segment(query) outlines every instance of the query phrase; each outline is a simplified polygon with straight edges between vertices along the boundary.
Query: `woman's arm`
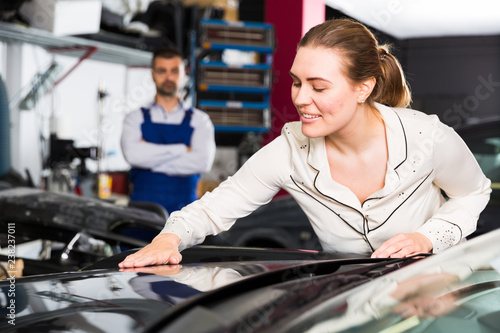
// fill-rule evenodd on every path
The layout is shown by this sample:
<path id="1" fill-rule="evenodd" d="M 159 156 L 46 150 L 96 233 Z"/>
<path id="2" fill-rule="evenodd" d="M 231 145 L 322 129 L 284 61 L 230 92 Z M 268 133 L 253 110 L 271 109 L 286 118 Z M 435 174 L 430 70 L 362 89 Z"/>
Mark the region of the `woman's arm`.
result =
<path id="1" fill-rule="evenodd" d="M 280 189 L 284 181 L 289 176 L 291 166 L 290 149 L 287 142 L 281 137 L 279 137 L 272 142 L 262 148 L 250 158 L 234 176 L 230 177 L 211 192 L 205 194 L 202 198 L 171 214 L 163 230 L 150 244 L 134 254 L 129 256 L 120 264 L 121 268 L 160 264 L 178 264 L 181 258 L 179 251 L 202 242 L 207 235 L 214 235 L 229 229 L 238 219 L 247 216 L 260 206 L 269 202 Z"/>
<path id="2" fill-rule="evenodd" d="M 448 197 L 447 201 L 439 208 L 431 218 L 414 233 L 396 235 L 385 242 L 373 253 L 372 257 L 403 257 L 419 253 L 426 253 L 432 250 L 436 253 L 456 244 L 475 230 L 479 215 L 489 201 L 491 190 L 491 182 L 485 176 L 472 153 L 459 135 L 451 128 L 440 122 L 436 122 L 435 134 L 432 140 L 434 144 L 432 156 L 434 163 L 434 184 L 444 191 Z"/>

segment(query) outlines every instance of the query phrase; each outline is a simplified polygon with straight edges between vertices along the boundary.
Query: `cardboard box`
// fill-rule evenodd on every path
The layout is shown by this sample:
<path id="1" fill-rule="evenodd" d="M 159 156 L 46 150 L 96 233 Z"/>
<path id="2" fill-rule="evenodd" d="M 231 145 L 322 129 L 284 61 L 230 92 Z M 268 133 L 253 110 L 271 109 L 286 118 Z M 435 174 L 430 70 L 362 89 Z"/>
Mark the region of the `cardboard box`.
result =
<path id="1" fill-rule="evenodd" d="M 217 7 L 223 9 L 224 9 L 224 15 L 223 19 L 229 21 L 238 21 L 239 17 L 238 11 L 239 7 L 239 1 L 235 0 L 183 0 L 182 2 L 184 6 L 188 6 L 197 5 L 203 8 L 209 6 Z"/>
<path id="2" fill-rule="evenodd" d="M 32 27 L 42 29 L 51 32 L 57 36 L 95 33 L 99 31 L 101 18 L 102 4 L 100 0 L 33 0 L 29 1 L 25 1 L 18 12 L 29 22 Z"/>

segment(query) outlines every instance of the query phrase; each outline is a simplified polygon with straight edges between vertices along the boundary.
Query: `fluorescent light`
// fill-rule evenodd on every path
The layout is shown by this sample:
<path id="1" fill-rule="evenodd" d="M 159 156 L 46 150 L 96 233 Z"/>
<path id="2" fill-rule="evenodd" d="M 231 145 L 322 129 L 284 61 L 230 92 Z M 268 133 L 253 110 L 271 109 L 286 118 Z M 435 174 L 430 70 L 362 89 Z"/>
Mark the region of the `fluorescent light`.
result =
<path id="1" fill-rule="evenodd" d="M 494 0 L 477 0 L 473 1 L 465 0 L 368 0 L 325 0 L 325 4 L 369 26 L 400 39 L 426 37 L 478 35 L 495 35 L 500 34 L 500 1 Z"/>

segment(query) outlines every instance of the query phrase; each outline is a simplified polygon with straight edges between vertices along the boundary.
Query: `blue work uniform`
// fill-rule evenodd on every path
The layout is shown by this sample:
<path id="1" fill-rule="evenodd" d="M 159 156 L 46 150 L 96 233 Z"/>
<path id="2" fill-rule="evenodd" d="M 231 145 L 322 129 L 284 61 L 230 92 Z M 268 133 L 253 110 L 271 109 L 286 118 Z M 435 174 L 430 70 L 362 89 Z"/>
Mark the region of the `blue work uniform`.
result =
<path id="1" fill-rule="evenodd" d="M 179 210 L 183 207 L 197 199 L 196 188 L 201 174 L 196 174 L 185 176 L 170 176 L 163 173 L 153 172 L 148 169 L 137 168 L 133 167 L 130 172 L 130 180 L 134 186 L 130 197 L 131 201 L 144 201 L 157 203 L 165 207 L 168 213 Z M 191 108 L 186 111 L 183 120 L 179 125 L 173 124 L 152 123 L 149 108 L 141 108 L 144 120 L 141 126 L 142 136 L 145 141 L 158 144 L 177 144 L 181 143 L 191 147 L 191 138 L 194 130 L 190 124 L 193 113 Z"/>

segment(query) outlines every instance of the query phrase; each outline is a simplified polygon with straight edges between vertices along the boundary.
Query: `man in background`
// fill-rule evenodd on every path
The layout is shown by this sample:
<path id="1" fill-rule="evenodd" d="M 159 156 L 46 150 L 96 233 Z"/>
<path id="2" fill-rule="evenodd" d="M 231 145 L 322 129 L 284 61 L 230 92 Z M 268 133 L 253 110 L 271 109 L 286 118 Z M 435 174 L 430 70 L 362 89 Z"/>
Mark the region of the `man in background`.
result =
<path id="1" fill-rule="evenodd" d="M 196 189 L 201 174 L 210 171 L 213 163 L 216 148 L 214 136 L 214 127 L 208 115 L 200 110 L 186 105 L 179 96 L 186 76 L 185 67 L 182 54 L 178 50 L 171 48 L 157 49 L 153 54 L 152 65 L 152 77 L 157 90 L 154 101 L 149 105 L 128 114 L 124 120 L 121 145 L 125 159 L 131 164 L 130 179 L 133 186 L 130 197 L 131 201 L 155 202 L 163 206 L 169 214 L 181 208 L 197 199 Z"/>

